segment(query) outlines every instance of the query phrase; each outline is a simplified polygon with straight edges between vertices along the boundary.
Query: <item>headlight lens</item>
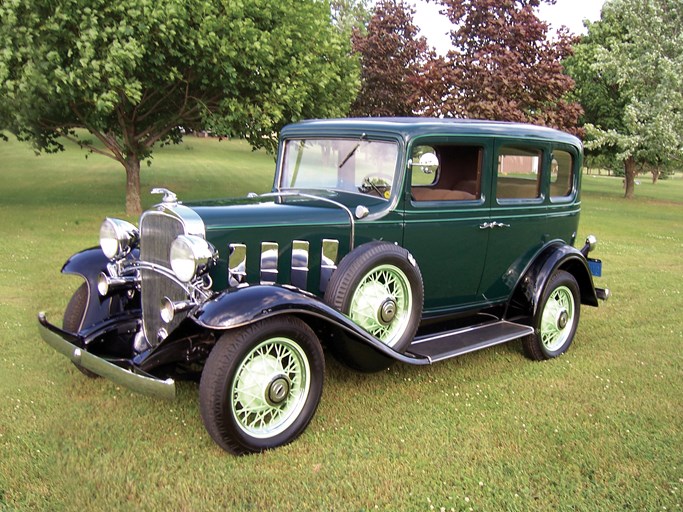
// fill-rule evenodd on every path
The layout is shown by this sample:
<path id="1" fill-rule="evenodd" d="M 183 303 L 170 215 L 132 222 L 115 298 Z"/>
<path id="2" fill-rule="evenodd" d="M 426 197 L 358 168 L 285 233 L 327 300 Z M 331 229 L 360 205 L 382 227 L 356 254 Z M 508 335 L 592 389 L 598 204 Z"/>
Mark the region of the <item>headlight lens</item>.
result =
<path id="1" fill-rule="evenodd" d="M 215 248 L 201 237 L 190 235 L 180 235 L 174 241 L 171 246 L 170 253 L 170 259 L 171 267 L 178 279 L 182 282 L 190 282 L 196 275 L 204 273 L 214 262 L 217 256 Z"/>
<path id="2" fill-rule="evenodd" d="M 121 258 L 130 252 L 130 250 L 136 246 L 139 240 L 139 233 L 137 228 L 133 225 L 123 220 L 110 218 L 106 218 L 103 222 L 100 228 L 100 245 L 104 254 L 110 259 Z"/>

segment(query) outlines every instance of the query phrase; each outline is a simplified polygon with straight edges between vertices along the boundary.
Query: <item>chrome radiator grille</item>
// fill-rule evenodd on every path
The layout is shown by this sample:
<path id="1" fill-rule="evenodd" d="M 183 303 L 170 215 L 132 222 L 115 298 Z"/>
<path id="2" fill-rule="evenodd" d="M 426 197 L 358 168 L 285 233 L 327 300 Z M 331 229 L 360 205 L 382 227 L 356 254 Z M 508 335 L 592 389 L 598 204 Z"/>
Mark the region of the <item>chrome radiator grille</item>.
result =
<path id="1" fill-rule="evenodd" d="M 177 314 L 173 320 L 167 324 L 160 318 L 160 303 L 165 296 L 175 301 L 187 299 L 185 291 L 177 284 L 167 277 L 157 272 L 141 268 L 141 297 L 144 332 L 150 344 L 155 345 L 159 342 L 159 333 L 162 328 L 168 333 L 175 329 L 186 315 L 182 313 Z M 144 214 L 140 223 L 140 259 L 144 262 L 152 263 L 170 269 L 169 252 L 171 244 L 178 235 L 186 233 L 183 223 L 177 218 L 162 212 L 151 211 Z"/>

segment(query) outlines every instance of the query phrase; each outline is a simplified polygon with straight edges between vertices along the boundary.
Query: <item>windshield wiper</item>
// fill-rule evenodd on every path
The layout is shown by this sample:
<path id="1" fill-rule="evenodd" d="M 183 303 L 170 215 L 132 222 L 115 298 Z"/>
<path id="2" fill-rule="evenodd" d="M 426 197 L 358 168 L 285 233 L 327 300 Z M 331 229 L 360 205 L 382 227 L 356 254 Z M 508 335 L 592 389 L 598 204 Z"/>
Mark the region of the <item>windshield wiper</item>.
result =
<path id="1" fill-rule="evenodd" d="M 347 162 L 355 153 L 358 148 L 361 144 L 366 138 L 366 134 L 364 132 L 360 137 L 359 141 L 351 150 L 342 161 L 337 168 L 341 169 Z"/>

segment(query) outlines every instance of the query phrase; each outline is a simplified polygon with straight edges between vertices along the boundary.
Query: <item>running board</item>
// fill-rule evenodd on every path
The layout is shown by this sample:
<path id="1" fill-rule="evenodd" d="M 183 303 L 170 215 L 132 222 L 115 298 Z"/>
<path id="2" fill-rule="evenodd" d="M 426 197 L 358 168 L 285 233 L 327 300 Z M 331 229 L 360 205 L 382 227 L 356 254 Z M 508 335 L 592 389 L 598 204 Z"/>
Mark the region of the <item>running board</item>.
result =
<path id="1" fill-rule="evenodd" d="M 533 333 L 534 329 L 529 326 L 501 320 L 493 322 L 420 337 L 416 338 L 407 350 L 408 353 L 428 358 L 431 363 L 451 358 L 482 349 L 517 339 Z"/>

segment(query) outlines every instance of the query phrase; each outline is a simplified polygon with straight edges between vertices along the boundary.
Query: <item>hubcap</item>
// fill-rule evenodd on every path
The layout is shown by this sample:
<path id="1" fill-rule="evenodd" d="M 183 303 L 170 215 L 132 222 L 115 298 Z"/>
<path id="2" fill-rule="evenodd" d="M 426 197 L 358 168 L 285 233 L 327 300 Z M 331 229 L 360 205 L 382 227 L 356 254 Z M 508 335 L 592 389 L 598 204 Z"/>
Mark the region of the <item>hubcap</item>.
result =
<path id="1" fill-rule="evenodd" d="M 396 314 L 396 302 L 392 298 L 388 298 L 382 305 L 378 314 L 378 318 L 379 322 L 385 325 L 390 324 L 393 320 Z"/>
<path id="2" fill-rule="evenodd" d="M 305 404 L 310 388 L 311 372 L 307 357 L 302 348 L 295 342 L 287 338 L 280 337 L 269 339 L 260 343 L 245 356 L 237 370 L 230 389 L 230 405 L 232 414 L 239 428 L 252 437 L 261 438 L 271 437 L 284 431 L 298 418 Z"/>
<path id="3" fill-rule="evenodd" d="M 275 406 L 283 402 L 289 394 L 291 383 L 287 377 L 283 375 L 281 375 L 274 378 L 267 387 L 266 399 L 270 405 Z"/>
<path id="4" fill-rule="evenodd" d="M 396 266 L 387 264 L 376 267 L 363 277 L 354 292 L 349 311 L 349 317 L 361 327 L 389 346 L 395 345 L 403 334 L 410 319 L 413 297 L 408 279 L 404 272 Z"/>
<path id="5" fill-rule="evenodd" d="M 570 335 L 573 328 L 575 315 L 575 306 L 574 297 L 570 289 L 564 286 L 558 286 L 549 296 L 542 313 L 540 329 L 541 340 L 546 350 L 553 352 L 559 350 L 566 342 Z"/>

